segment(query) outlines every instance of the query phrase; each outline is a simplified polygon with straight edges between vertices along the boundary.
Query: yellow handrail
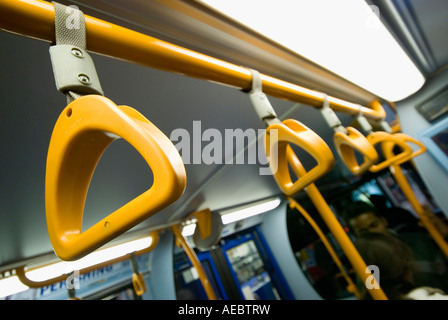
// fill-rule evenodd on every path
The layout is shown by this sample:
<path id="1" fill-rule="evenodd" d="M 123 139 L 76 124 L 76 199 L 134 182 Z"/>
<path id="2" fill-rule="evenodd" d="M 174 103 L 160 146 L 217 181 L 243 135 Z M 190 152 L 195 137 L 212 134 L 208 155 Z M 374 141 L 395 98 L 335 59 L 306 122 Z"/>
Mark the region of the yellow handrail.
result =
<path id="1" fill-rule="evenodd" d="M 195 252 L 189 245 L 176 224 L 170 228 L 176 237 L 176 241 L 181 245 L 188 257 L 190 261 L 197 271 L 201 282 L 209 300 L 217 300 L 217 298 L 209 279 L 202 266 Z"/>
<path id="2" fill-rule="evenodd" d="M 415 157 L 427 151 L 426 146 L 420 141 L 406 134 L 400 132 L 393 134 L 396 136 L 404 140 L 403 141 L 412 143 L 419 147 L 407 157 L 404 160 L 389 167 L 391 173 L 400 187 L 400 188 L 420 219 L 423 225 L 445 255 L 448 257 L 448 245 L 444 238 L 444 237 L 427 216 L 424 209 L 417 198 L 400 165 L 402 162 L 410 161 Z M 383 152 L 387 159 L 394 156 L 392 145 L 384 144 L 383 147 Z"/>
<path id="3" fill-rule="evenodd" d="M 187 49 L 102 20 L 85 15 L 87 50 L 100 54 L 146 66 L 232 86 L 245 90 L 250 89 L 252 78 L 250 71 L 246 68 Z M 53 43 L 55 42 L 54 7 L 51 3 L 39 0 L 28 0 L 24 1 L 10 0 L 1 0 L 0 5 L 0 11 L 2 15 L 0 22 L 0 28 L 7 31 Z M 320 107 L 324 99 L 324 93 L 315 91 L 265 75 L 261 75 L 265 93 L 280 98 L 305 104 L 316 107 Z M 361 110 L 365 117 L 376 120 L 383 120 L 387 114 L 378 100 L 372 101 L 368 107 L 361 107 L 357 104 L 333 97 L 328 97 L 329 104 L 333 110 L 355 115 Z"/>
<path id="4" fill-rule="evenodd" d="M 346 132 L 335 132 L 333 139 L 335 147 L 337 152 L 348 169 L 355 175 L 360 175 L 369 169 L 373 165 L 378 162 L 378 155 L 375 149 L 365 136 L 361 134 L 358 130 L 352 127 L 346 127 Z M 355 154 L 355 150 L 364 156 L 362 164 L 359 164 Z"/>
<path id="5" fill-rule="evenodd" d="M 307 221 L 315 231 L 319 237 L 338 268 L 343 276 L 347 283 L 347 291 L 353 293 L 359 300 L 361 296 L 355 284 L 347 273 L 341 261 L 333 248 L 331 244 L 319 226 L 304 208 L 296 201 L 292 198 L 288 197 L 289 204 L 291 208 L 294 208 L 302 214 L 302 215 Z"/>
<path id="6" fill-rule="evenodd" d="M 305 192 L 307 193 L 314 205 L 333 235 L 334 235 L 346 256 L 354 268 L 361 280 L 365 283 L 370 280 L 367 278 L 372 275 L 366 273 L 367 266 L 352 242 L 335 216 L 315 184 L 311 183 L 305 188 Z M 288 160 L 295 174 L 300 177 L 307 173 L 306 171 L 293 151 L 289 146 L 288 148 Z M 386 300 L 387 297 L 381 288 L 372 287 L 374 288 L 367 290 L 375 300 Z"/>

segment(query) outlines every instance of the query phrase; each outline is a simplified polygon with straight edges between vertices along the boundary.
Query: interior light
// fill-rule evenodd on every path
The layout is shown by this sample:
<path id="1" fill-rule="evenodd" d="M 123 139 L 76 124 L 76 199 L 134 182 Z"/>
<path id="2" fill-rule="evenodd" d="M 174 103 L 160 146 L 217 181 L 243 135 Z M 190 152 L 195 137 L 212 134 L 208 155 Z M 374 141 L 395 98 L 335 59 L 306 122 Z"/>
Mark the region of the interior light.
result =
<path id="1" fill-rule="evenodd" d="M 21 292 L 27 290 L 29 287 L 25 285 L 19 280 L 17 276 L 11 276 L 0 280 L 0 298 L 1 298 Z"/>
<path id="2" fill-rule="evenodd" d="M 243 1 L 233 0 L 201 0 L 207 5 L 312 61 L 388 101 L 395 101 L 403 99 L 415 92 L 422 86 L 425 80 L 423 76 L 379 19 L 380 12 L 377 6 L 369 6 L 365 1 L 355 0 L 336 1 L 332 0 L 247 0 Z"/>
<path id="3" fill-rule="evenodd" d="M 280 205 L 281 201 L 280 199 L 276 199 L 265 202 L 239 210 L 226 213 L 222 215 L 222 220 L 223 224 L 227 224 L 263 213 L 274 209 Z"/>
<path id="4" fill-rule="evenodd" d="M 142 250 L 148 248 L 151 244 L 153 240 L 151 236 L 124 243 L 95 251 L 76 261 L 63 261 L 55 263 L 42 267 L 30 270 L 26 272 L 26 276 L 33 281 L 43 281 L 57 277 L 64 274 L 69 274 L 75 270 L 79 270 L 98 264 L 106 262 L 133 252 Z"/>
<path id="5" fill-rule="evenodd" d="M 195 223 L 191 223 L 193 224 L 189 224 L 183 227 L 182 231 L 182 235 L 185 237 L 193 235 L 195 231 L 196 225 Z"/>

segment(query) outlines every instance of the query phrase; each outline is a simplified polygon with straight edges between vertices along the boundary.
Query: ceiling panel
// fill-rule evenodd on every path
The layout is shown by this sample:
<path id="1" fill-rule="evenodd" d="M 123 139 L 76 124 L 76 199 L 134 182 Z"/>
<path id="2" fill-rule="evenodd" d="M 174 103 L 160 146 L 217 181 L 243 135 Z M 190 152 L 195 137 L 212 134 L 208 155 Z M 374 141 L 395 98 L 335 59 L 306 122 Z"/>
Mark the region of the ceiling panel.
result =
<path id="1" fill-rule="evenodd" d="M 45 211 L 45 175 L 46 157 L 51 134 L 56 120 L 66 104 L 64 96 L 56 90 L 49 57 L 48 44 L 2 32 L 0 38 L 3 47 L 10 50 L 2 50 L 0 55 L 5 67 L 0 75 L 1 87 L 0 131 L 2 151 L 0 159 L 2 182 L 0 186 L 0 244 L 0 266 L 53 251 L 46 228 Z M 135 65 L 94 55 L 95 64 L 106 96 L 119 105 L 128 105 L 136 109 L 156 125 L 169 137 L 175 129 L 185 129 L 193 138 L 193 124 L 200 124 L 200 134 L 209 129 L 216 129 L 224 138 L 227 130 L 239 129 L 256 131 L 265 127 L 257 117 L 246 94 L 235 89 L 200 80 Z M 257 165 L 245 164 L 226 165 L 217 163 L 207 164 L 202 161 L 198 164 L 186 164 L 187 184 L 185 192 L 177 202 L 135 227 L 133 231 L 152 228 L 176 222 L 195 210 L 207 207 L 214 209 L 245 203 L 273 195 L 280 192 L 271 176 L 259 176 Z M 140 155 L 125 140 L 116 140 L 105 152 L 94 174 L 87 198 L 83 229 L 87 228 L 147 189 L 152 184 L 152 174 Z M 285 100 L 272 99 L 278 113 L 282 114 L 294 104 Z M 200 141 L 202 150 L 209 141 Z"/>
<path id="2" fill-rule="evenodd" d="M 448 62 L 448 40 L 446 35 L 448 34 L 448 25 L 447 21 L 448 13 L 448 8 L 446 0 L 431 0 L 429 1 L 414 0 L 409 1 L 409 5 L 412 9 L 412 13 L 416 16 L 414 18 L 424 36 L 428 46 L 434 58 L 438 68 L 445 66 Z"/>
<path id="3" fill-rule="evenodd" d="M 0 156 L 1 179 L 0 194 L 0 268 L 15 262 L 52 252 L 45 221 L 45 176 L 46 156 L 53 127 L 60 113 L 66 105 L 65 97 L 56 90 L 48 51 L 49 44 L 11 34 L 0 32 L 2 71 L 0 75 L 0 138 L 2 150 Z M 147 68 L 97 55 L 92 55 L 106 96 L 119 105 L 128 105 L 138 110 L 169 137 L 175 130 L 184 129 L 194 141 L 200 141 L 202 151 L 210 142 L 202 139 L 203 132 L 211 128 L 225 138 L 227 130 L 261 130 L 265 128 L 254 112 L 246 94 L 233 88 L 180 75 Z M 221 58 L 228 57 L 243 64 L 253 58 L 253 66 L 261 66 L 271 75 L 296 83 L 303 81 L 317 90 L 328 88 L 327 93 L 356 102 L 371 101 L 372 95 L 351 85 L 343 90 L 346 83 L 312 65 L 304 64 L 288 53 L 279 54 L 279 48 L 261 46 L 259 38 L 249 35 L 245 44 L 241 31 L 236 28 L 218 31 L 215 19 L 205 30 L 206 38 L 197 38 L 205 21 L 194 23 L 191 14 L 181 21 L 193 23 L 178 34 L 171 33 L 179 21 L 169 21 L 163 30 L 163 19 L 169 16 L 180 17 L 178 10 L 162 12 L 167 15 L 157 20 L 158 11 L 145 18 L 139 11 L 118 11 L 125 2 L 90 1 L 84 7 L 102 18 L 109 17 L 128 26 L 149 32 L 158 29 L 161 36 L 173 39 L 182 39 L 182 35 L 196 29 L 194 46 L 201 47 L 201 41 L 208 43 L 205 50 L 212 53 L 220 50 Z M 177 222 L 193 211 L 205 208 L 215 210 L 246 203 L 280 194 L 272 176 L 259 175 L 259 164 L 204 163 L 201 158 L 200 163 L 186 163 L 187 185 L 185 192 L 175 203 L 133 228 L 131 232 L 142 232 Z M 87 200 L 83 229 L 88 227 L 148 188 L 152 182 L 152 176 L 140 155 L 126 141 L 120 140 L 113 143 L 106 151 L 95 172 Z M 323 122 L 319 111 L 307 106 L 300 106 L 288 101 L 270 98 L 272 104 L 280 117 L 285 114 L 304 123 L 324 138 L 333 150 L 331 130 Z M 445 37 L 440 36 L 448 30 L 438 28 L 442 14 L 435 15 L 431 22 L 431 10 L 425 11 L 424 5 L 415 0 L 414 6 L 420 23 L 435 56 L 440 63 L 446 63 Z M 336 156 L 336 167 L 321 181 L 330 184 L 346 179 L 349 174 Z M 215 34 L 218 42 L 224 39 L 230 47 L 219 47 L 211 40 Z M 129 8 L 139 8 L 147 2 L 134 0 Z M 343 125 L 349 125 L 352 117 L 340 115 Z M 297 70 L 304 70 L 311 74 L 300 79 Z M 199 137 L 194 135 L 194 124 L 200 124 Z M 159 2 L 152 1 L 158 9 L 169 10 Z M 88 1 L 70 1 L 82 5 Z M 436 11 L 446 12 L 445 6 Z M 114 4 L 114 11 L 106 12 Z M 125 20 L 137 16 L 138 20 Z M 263 65 L 263 59 L 270 64 Z"/>

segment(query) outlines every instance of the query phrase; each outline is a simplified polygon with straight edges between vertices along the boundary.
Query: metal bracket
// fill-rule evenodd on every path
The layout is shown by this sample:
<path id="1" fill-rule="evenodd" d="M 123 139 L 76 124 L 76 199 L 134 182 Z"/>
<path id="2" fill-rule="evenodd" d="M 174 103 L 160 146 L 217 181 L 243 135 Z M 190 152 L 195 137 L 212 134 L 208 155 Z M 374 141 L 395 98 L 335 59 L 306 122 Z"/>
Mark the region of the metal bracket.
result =
<path id="1" fill-rule="evenodd" d="M 369 134 L 373 132 L 373 128 L 369 121 L 363 116 L 362 111 L 362 106 L 359 106 L 359 111 L 357 117 L 356 115 L 356 120 L 358 124 L 362 129 L 365 133 Z"/>
<path id="2" fill-rule="evenodd" d="M 57 89 L 64 94 L 70 91 L 80 94 L 96 94 L 103 95 L 103 91 L 92 59 L 86 51 L 78 47 L 71 45 L 56 45 L 50 47 L 50 55 Z"/>
<path id="3" fill-rule="evenodd" d="M 323 94 L 324 98 L 322 106 L 320 110 L 323 117 L 329 126 L 336 132 L 341 132 L 347 134 L 347 131 L 345 127 L 343 127 L 341 122 L 334 111 L 330 108 L 327 94 Z"/>
<path id="4" fill-rule="evenodd" d="M 383 120 L 378 121 L 369 119 L 368 121 L 372 126 L 374 131 L 384 131 L 388 133 L 393 133 L 393 131 L 391 127 L 387 121 Z"/>
<path id="5" fill-rule="evenodd" d="M 250 99 L 255 110 L 260 119 L 266 123 L 267 126 L 273 123 L 280 123 L 280 121 L 277 116 L 277 115 L 265 93 L 262 92 L 262 81 L 259 72 L 253 69 L 249 69 L 252 75 L 252 86 L 251 91 L 248 92 Z"/>
<path id="6" fill-rule="evenodd" d="M 67 101 L 70 102 L 82 95 L 91 94 L 95 94 L 104 95 L 96 71 L 93 61 L 86 50 L 86 31 L 84 14 L 75 6 L 66 6 L 53 1 L 55 13 L 55 45 L 50 47 L 50 54 L 53 71 L 57 89 L 67 96 Z"/>

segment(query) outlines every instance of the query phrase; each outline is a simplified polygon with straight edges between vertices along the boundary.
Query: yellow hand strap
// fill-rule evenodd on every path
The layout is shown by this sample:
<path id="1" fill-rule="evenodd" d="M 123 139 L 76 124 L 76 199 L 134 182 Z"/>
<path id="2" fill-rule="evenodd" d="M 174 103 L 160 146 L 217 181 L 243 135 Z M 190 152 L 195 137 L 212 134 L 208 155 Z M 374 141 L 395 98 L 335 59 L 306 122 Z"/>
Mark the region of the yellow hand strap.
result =
<path id="1" fill-rule="evenodd" d="M 47 159 L 45 193 L 47 225 L 50 239 L 56 254 L 63 260 L 74 260 L 86 255 L 171 204 L 181 196 L 186 186 L 186 172 L 180 155 L 170 140 L 155 126 L 136 110 L 126 106 L 117 106 L 110 100 L 100 95 L 87 95 L 74 100 L 63 110 L 56 123 L 51 139 Z M 130 143 L 144 158 L 152 170 L 154 178 L 153 185 L 146 191 L 85 231 L 81 231 L 84 204 L 92 175 L 102 154 L 111 142 L 121 137 Z"/>
<path id="2" fill-rule="evenodd" d="M 365 281 L 367 276 L 365 272 L 366 268 L 366 264 L 340 224 L 338 220 L 314 183 L 311 183 L 305 190 L 331 232 L 335 237 L 342 249 L 357 273 L 362 280 Z M 287 159 L 296 175 L 300 177 L 305 175 L 306 171 L 289 145 L 287 148 Z M 387 299 L 382 289 L 368 290 L 374 299 Z M 350 285 L 349 290 L 355 289 Z"/>
<path id="3" fill-rule="evenodd" d="M 327 94 L 323 94 L 324 96 L 321 112 L 322 116 L 329 126 L 335 133 L 333 138 L 335 147 L 337 152 L 348 169 L 355 175 L 359 175 L 368 170 L 371 165 L 375 164 L 378 160 L 378 155 L 375 149 L 359 131 L 352 127 L 343 127 L 341 122 L 334 111 L 330 107 Z M 363 163 L 359 165 L 355 152 L 355 150 L 363 156 Z"/>
<path id="4" fill-rule="evenodd" d="M 394 165 L 398 165 L 408 161 L 417 156 L 423 153 L 427 150 L 425 145 L 420 141 L 406 134 L 402 133 L 395 133 L 394 136 L 401 139 L 406 142 L 409 142 L 419 147 L 418 149 L 414 151 L 406 157 L 401 157 L 403 158 L 399 161 L 395 162 Z M 386 158 L 391 158 L 395 156 L 395 155 L 394 151 L 393 153 L 394 143 L 392 143 L 386 142 L 382 144 L 382 151 Z"/>
<path id="5" fill-rule="evenodd" d="M 146 291 L 146 286 L 142 273 L 138 272 L 140 273 L 133 273 L 132 276 L 132 281 L 135 293 L 139 296 L 142 296 Z"/>
<path id="6" fill-rule="evenodd" d="M 265 140 L 266 154 L 270 162 L 270 167 L 277 184 L 284 194 L 291 196 L 297 193 L 311 183 L 314 182 L 327 173 L 334 167 L 334 158 L 330 149 L 323 139 L 310 129 L 298 121 L 292 119 L 288 119 L 280 123 L 271 124 L 266 130 Z M 288 168 L 287 151 L 289 144 L 297 145 L 307 152 L 316 159 L 317 165 L 293 182 Z M 273 138 L 276 133 L 277 139 Z"/>
<path id="7" fill-rule="evenodd" d="M 366 137 L 353 127 L 346 127 L 346 132 L 335 132 L 334 136 L 333 138 L 336 150 L 346 166 L 353 174 L 360 175 L 366 171 L 379 160 L 378 153 L 366 138 Z M 355 150 L 363 156 L 363 160 L 362 164 L 359 164 L 355 154 Z"/>
<path id="8" fill-rule="evenodd" d="M 405 162 L 413 152 L 412 148 L 404 141 L 402 137 L 392 134 L 392 130 L 386 121 L 383 120 L 376 124 L 377 127 L 382 128 L 381 131 L 374 131 L 372 126 L 367 119 L 363 116 L 360 108 L 359 114 L 357 115 L 356 120 L 359 126 L 368 134 L 367 139 L 373 147 L 379 145 L 383 151 L 385 149 L 390 150 L 397 146 L 400 148 L 400 152 L 397 154 L 390 153 L 382 162 L 370 166 L 369 171 L 373 172 L 377 172 L 399 163 Z"/>
<path id="9" fill-rule="evenodd" d="M 374 146 L 379 143 L 384 151 L 384 148 L 392 150 L 393 147 L 397 146 L 402 150 L 397 154 L 392 154 L 379 164 L 372 165 L 369 170 L 372 172 L 377 172 L 386 168 L 393 165 L 407 161 L 413 152 L 412 148 L 399 136 L 382 131 L 371 132 L 367 137 L 367 140 Z"/>

